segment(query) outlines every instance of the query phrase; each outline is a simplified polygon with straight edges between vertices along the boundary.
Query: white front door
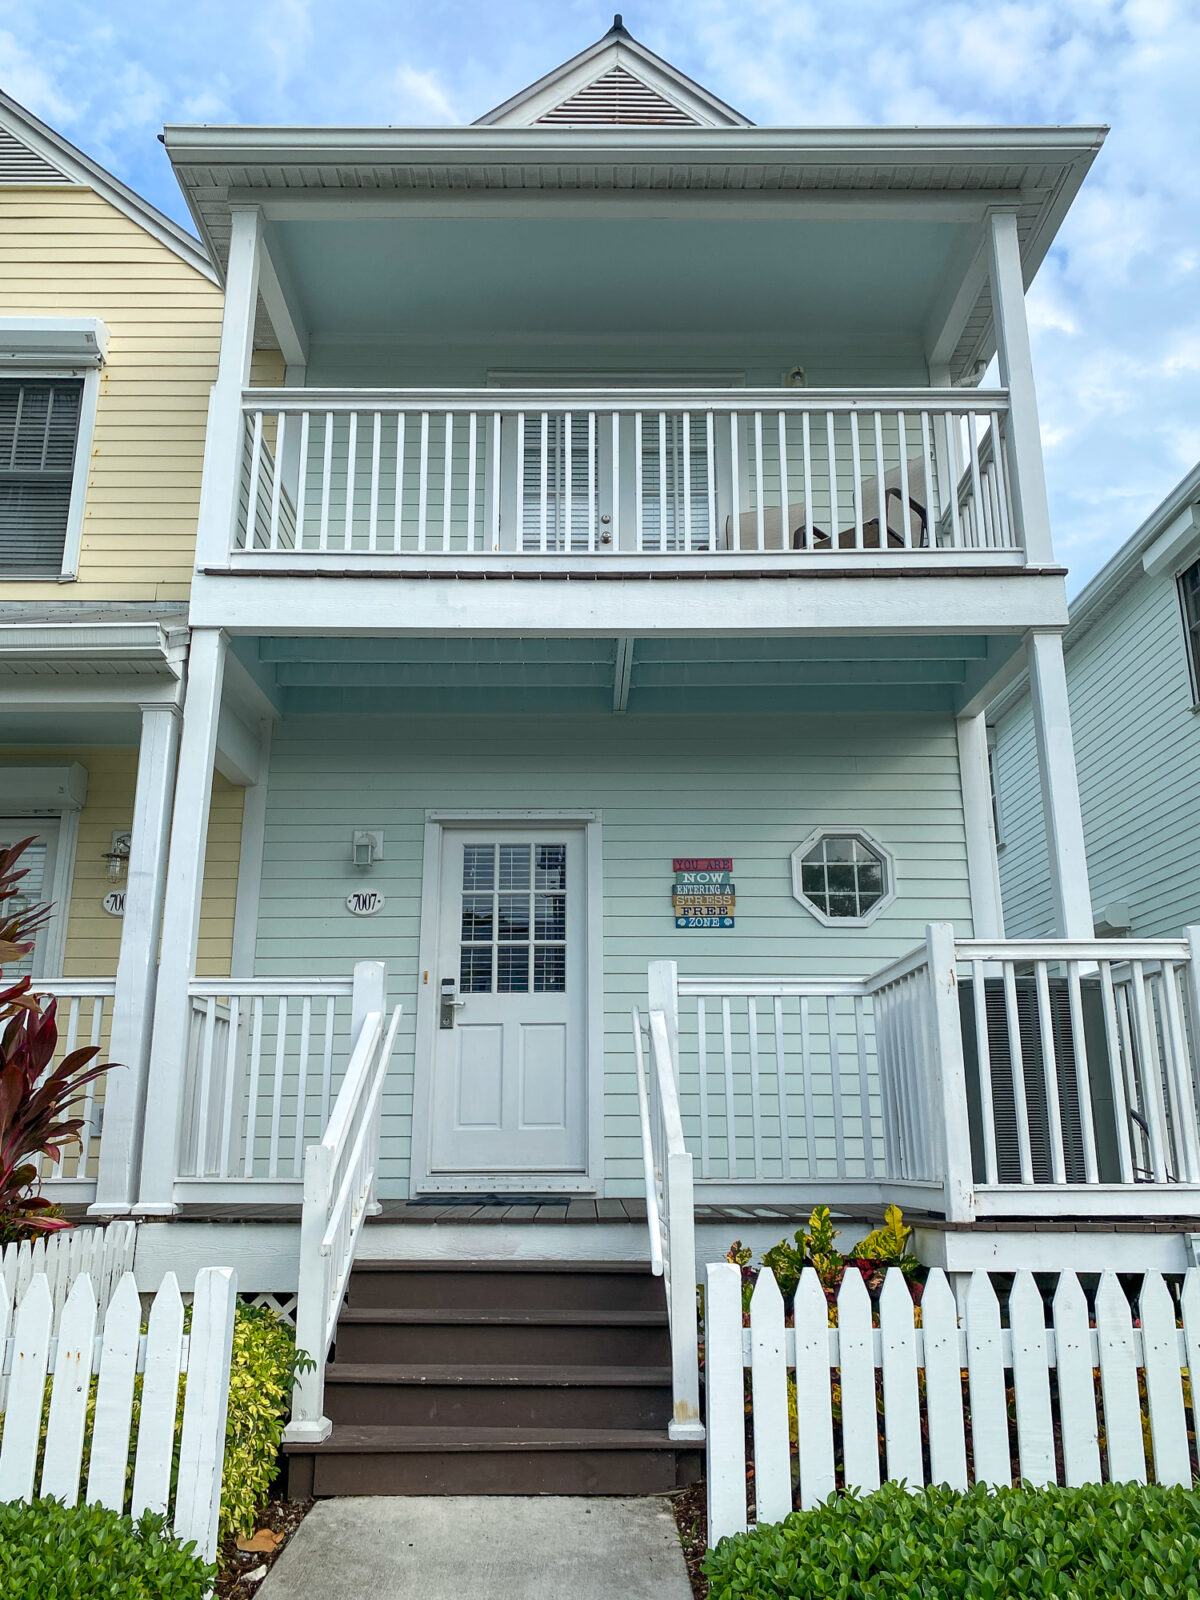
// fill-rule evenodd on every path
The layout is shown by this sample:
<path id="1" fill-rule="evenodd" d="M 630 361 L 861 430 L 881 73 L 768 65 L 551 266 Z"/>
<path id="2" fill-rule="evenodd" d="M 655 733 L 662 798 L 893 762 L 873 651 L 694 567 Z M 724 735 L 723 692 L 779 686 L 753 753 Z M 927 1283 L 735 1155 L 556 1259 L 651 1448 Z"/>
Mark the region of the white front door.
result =
<path id="1" fill-rule="evenodd" d="M 586 1167 L 586 1122 L 584 830 L 548 823 L 535 830 L 494 828 L 446 829 L 442 860 L 431 1142 L 431 1177 L 523 1180 L 536 1189 L 540 1175 L 581 1173 Z"/>

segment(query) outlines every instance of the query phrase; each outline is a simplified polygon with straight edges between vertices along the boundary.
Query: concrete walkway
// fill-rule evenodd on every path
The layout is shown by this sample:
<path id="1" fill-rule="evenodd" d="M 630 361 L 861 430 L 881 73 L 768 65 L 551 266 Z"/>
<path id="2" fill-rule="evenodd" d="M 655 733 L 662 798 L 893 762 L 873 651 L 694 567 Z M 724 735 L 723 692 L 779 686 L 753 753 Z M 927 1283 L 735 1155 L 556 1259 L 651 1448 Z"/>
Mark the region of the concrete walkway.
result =
<path id="1" fill-rule="evenodd" d="M 665 1499 L 454 1497 L 402 1498 L 364 1497 L 320 1501 L 301 1525 L 259 1591 L 262 1600 L 470 1600 L 470 1596 L 496 1596 L 508 1600 L 692 1600 L 671 1506 Z"/>

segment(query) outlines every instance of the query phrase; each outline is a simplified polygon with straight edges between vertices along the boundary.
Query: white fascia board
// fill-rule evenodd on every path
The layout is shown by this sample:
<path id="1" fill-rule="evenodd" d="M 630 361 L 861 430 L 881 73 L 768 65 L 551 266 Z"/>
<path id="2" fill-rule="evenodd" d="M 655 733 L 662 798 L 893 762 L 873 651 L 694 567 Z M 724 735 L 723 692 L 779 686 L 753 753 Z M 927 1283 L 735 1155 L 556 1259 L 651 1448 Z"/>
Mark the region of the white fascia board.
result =
<path id="1" fill-rule="evenodd" d="M 107 354 L 109 331 L 104 321 L 97 317 L 0 316 L 0 372 L 11 367 L 45 368 L 50 367 L 91 368 L 102 364 Z"/>
<path id="2" fill-rule="evenodd" d="M 325 162 L 341 166 L 407 163 L 528 164 L 531 158 L 580 165 L 618 155 L 623 162 L 704 161 L 736 164 L 795 163 L 806 158 L 827 162 L 905 166 L 978 163 L 982 156 L 1054 165 L 1096 155 L 1108 130 L 1100 124 L 1071 127 L 941 127 L 919 128 L 808 127 L 738 128 L 555 127 L 486 128 L 209 126 L 173 125 L 164 129 L 164 142 L 173 164 L 220 167 L 245 165 L 308 166 Z"/>
<path id="3" fill-rule="evenodd" d="M 217 282 L 217 276 L 203 245 L 175 222 L 95 162 L 11 97 L 0 91 L 0 124 L 75 183 L 92 189 L 208 279 Z"/>
<path id="4" fill-rule="evenodd" d="M 456 574 L 408 580 L 371 577 L 258 577 L 195 575 L 191 599 L 192 625 L 256 635 L 347 635 L 392 637 L 435 634 L 636 636 L 657 635 L 767 636 L 972 632 L 984 634 L 1063 628 L 1068 616 L 1061 574 L 1014 572 L 1011 576 L 939 575 L 888 578 L 842 574 L 835 579 L 760 580 L 756 577 L 660 581 L 582 581 L 544 576 L 536 582 L 463 582 Z"/>
<path id="5" fill-rule="evenodd" d="M 1151 577 L 1189 563 L 1200 537 L 1200 504 L 1193 504 L 1177 517 L 1143 554 L 1142 563 L 1145 572 Z"/>
<path id="6" fill-rule="evenodd" d="M 161 660 L 165 670 L 174 671 L 181 638 L 186 641 L 186 631 L 156 622 L 137 623 L 67 622 L 10 623 L 0 623 L 0 660 L 49 657 L 78 661 L 124 659 Z"/>
<path id="7" fill-rule="evenodd" d="M 87 770 L 78 761 L 64 764 L 42 765 L 0 766 L 0 786 L 3 790 L 3 806 L 11 814 L 81 810 L 86 802 L 88 782 Z"/>

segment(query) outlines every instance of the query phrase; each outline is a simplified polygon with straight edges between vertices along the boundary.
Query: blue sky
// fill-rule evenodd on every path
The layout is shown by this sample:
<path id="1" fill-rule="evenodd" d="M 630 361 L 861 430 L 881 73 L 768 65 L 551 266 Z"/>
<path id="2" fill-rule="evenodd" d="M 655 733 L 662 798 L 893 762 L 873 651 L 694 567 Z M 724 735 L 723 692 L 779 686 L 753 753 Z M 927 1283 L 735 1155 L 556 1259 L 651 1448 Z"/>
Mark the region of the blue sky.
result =
<path id="1" fill-rule="evenodd" d="M 762 124 L 1107 122 L 1114 130 L 1030 295 L 1056 543 L 1078 588 L 1200 456 L 1200 0 L 669 0 L 629 0 L 625 22 L 639 38 Z M 103 8 L 70 0 L 0 0 L 0 85 L 170 214 L 187 220 L 157 133 L 166 121 L 442 124 L 469 121 L 606 31 L 612 6 L 569 0 L 189 0 L 176 5 L 110 0 Z"/>

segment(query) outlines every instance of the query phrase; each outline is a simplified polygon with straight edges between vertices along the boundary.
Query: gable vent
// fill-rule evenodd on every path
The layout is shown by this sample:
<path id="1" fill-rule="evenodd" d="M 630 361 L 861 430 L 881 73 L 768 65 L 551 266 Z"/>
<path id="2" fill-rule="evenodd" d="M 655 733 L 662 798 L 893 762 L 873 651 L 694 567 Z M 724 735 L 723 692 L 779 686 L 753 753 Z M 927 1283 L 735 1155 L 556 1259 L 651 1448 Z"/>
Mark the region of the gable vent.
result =
<path id="1" fill-rule="evenodd" d="M 7 128 L 0 124 L 0 186 L 29 185 L 35 186 L 69 184 L 72 180 L 47 160 L 20 140 Z"/>
<path id="2" fill-rule="evenodd" d="M 538 119 L 540 124 L 678 126 L 698 126 L 696 119 L 620 66 L 614 67 Z"/>

